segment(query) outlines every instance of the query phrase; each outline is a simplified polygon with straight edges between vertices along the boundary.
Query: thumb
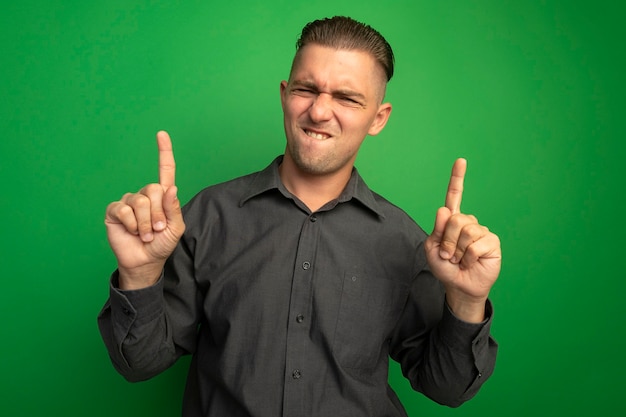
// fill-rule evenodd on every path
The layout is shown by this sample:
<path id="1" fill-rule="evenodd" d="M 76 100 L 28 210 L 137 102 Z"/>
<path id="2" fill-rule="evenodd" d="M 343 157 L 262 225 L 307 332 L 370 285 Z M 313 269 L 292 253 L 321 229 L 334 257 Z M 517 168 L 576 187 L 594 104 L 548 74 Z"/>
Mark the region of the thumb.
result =
<path id="1" fill-rule="evenodd" d="M 443 237 L 446 225 L 452 214 L 450 209 L 446 207 L 442 207 L 438 209 L 433 230 L 431 234 L 430 238 L 433 243 L 440 243 Z"/>
<path id="2" fill-rule="evenodd" d="M 168 228 L 170 228 L 177 237 L 180 237 L 184 231 L 185 227 L 180 202 L 177 196 L 177 187 L 172 184 L 166 191 L 163 197 L 163 208 L 167 221 Z"/>

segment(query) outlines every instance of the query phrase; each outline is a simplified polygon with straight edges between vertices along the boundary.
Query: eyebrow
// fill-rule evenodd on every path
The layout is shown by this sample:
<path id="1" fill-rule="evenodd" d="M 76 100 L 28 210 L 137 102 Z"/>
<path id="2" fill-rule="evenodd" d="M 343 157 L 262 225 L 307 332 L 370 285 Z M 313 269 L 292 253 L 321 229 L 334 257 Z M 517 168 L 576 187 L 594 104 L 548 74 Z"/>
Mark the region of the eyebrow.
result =
<path id="1" fill-rule="evenodd" d="M 366 101 L 366 99 L 364 95 L 356 91 L 349 89 L 337 89 L 330 92 L 331 95 L 336 96 L 340 96 L 354 98 L 359 100 Z M 304 87 L 314 90 L 318 92 L 321 91 L 314 82 L 306 80 L 294 80 L 292 84 L 295 86 Z"/>

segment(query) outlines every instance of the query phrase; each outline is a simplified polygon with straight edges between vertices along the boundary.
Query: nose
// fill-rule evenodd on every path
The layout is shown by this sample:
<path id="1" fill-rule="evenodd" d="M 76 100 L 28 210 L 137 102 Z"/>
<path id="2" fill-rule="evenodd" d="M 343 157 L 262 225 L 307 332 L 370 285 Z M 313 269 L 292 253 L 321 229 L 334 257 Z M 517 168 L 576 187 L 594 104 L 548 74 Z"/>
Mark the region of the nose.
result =
<path id="1" fill-rule="evenodd" d="M 309 109 L 310 118 L 314 122 L 326 121 L 332 118 L 332 95 L 325 93 L 321 93 L 316 96 Z"/>

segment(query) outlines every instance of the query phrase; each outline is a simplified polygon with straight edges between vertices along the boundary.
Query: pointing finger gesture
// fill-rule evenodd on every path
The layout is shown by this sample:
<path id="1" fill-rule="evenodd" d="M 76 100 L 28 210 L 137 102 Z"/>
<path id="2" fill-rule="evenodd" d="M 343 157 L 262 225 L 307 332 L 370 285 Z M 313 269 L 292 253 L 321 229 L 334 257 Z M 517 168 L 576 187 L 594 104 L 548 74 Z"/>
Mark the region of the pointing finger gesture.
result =
<path id="1" fill-rule="evenodd" d="M 461 213 L 461 206 L 467 163 L 465 159 L 460 158 L 455 161 L 446 193 L 445 206 L 438 209 L 433 231 L 427 240 L 425 246 L 427 259 L 432 272 L 446 286 L 446 297 L 449 305 L 458 316 L 469 321 L 482 321 L 485 301 L 500 271 L 501 255 L 499 238 L 484 226 L 480 225 L 475 216 Z"/>
<path id="2" fill-rule="evenodd" d="M 157 143 L 159 154 L 159 184 L 166 190 L 170 187 L 175 185 L 175 175 L 176 167 L 171 140 L 169 134 L 164 131 L 157 132 Z"/>
<path id="3" fill-rule="evenodd" d="M 467 161 L 462 158 L 458 158 L 453 166 L 453 167 L 447 191 L 446 195 L 445 206 L 450 210 L 451 214 L 460 213 L 460 209 L 462 198 L 464 182 L 467 166 Z"/>
<path id="4" fill-rule="evenodd" d="M 175 163 L 171 140 L 166 132 L 162 131 L 157 133 L 159 183 L 149 184 L 136 193 L 125 194 L 120 201 L 111 203 L 107 208 L 105 222 L 110 245 L 117 259 L 120 276 L 120 287 L 127 289 L 144 287 L 153 284 L 158 278 L 165 261 L 174 250 L 185 229 L 180 203 L 177 197 L 177 188 L 175 184 Z"/>

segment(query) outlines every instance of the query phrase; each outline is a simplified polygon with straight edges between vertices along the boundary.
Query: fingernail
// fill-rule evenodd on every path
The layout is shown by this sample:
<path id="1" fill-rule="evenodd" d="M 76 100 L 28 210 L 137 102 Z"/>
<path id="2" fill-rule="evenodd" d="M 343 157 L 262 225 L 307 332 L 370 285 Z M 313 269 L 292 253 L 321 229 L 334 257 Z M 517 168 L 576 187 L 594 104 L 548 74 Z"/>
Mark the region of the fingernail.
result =
<path id="1" fill-rule="evenodd" d="M 443 259 L 450 259 L 450 255 L 451 256 L 449 252 L 445 251 L 441 251 L 440 253 L 440 257 Z"/>
<path id="2" fill-rule="evenodd" d="M 450 260 L 451 262 L 455 264 L 458 263 L 458 258 L 455 256 L 453 256 Z"/>
<path id="3" fill-rule="evenodd" d="M 164 222 L 160 221 L 154 225 L 154 229 L 159 231 L 164 229 L 166 225 L 165 224 Z"/>
<path id="4" fill-rule="evenodd" d="M 146 242 L 149 242 L 153 240 L 153 234 L 151 233 L 147 233 L 142 236 L 142 240 Z"/>

